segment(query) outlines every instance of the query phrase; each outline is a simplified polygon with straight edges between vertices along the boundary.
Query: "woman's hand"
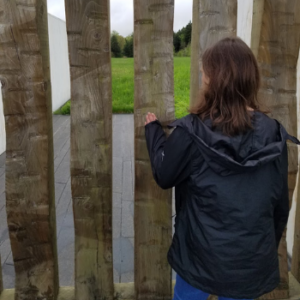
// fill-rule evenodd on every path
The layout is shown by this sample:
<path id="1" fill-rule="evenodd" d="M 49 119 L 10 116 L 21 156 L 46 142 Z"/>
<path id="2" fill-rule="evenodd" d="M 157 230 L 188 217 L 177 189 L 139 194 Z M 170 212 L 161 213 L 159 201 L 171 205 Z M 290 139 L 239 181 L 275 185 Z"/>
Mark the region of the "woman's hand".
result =
<path id="1" fill-rule="evenodd" d="M 146 116 L 146 120 L 145 125 L 146 125 L 158 119 L 156 118 L 155 114 L 148 112 L 148 114 Z"/>

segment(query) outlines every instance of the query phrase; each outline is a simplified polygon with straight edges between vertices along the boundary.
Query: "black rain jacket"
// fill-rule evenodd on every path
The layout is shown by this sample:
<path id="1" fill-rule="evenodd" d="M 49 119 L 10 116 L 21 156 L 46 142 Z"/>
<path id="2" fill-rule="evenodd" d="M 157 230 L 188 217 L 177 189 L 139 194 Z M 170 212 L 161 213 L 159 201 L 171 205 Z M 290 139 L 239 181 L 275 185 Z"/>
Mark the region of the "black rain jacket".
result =
<path id="1" fill-rule="evenodd" d="M 167 140 L 159 121 L 152 122 L 145 126 L 146 139 L 154 177 L 158 185 L 164 189 L 175 187 L 176 211 L 175 232 L 168 254 L 168 260 L 172 268 L 189 284 L 207 293 L 230 298 L 256 298 L 276 288 L 280 281 L 277 248 L 287 222 L 289 211 L 287 138 L 298 144 L 297 139 L 289 135 L 281 124 L 260 112 L 253 112 L 253 129 L 242 135 L 230 137 L 217 130 L 212 130 L 211 120 L 201 121 L 199 117 L 191 114 L 172 123 L 169 127 L 177 127 Z"/>

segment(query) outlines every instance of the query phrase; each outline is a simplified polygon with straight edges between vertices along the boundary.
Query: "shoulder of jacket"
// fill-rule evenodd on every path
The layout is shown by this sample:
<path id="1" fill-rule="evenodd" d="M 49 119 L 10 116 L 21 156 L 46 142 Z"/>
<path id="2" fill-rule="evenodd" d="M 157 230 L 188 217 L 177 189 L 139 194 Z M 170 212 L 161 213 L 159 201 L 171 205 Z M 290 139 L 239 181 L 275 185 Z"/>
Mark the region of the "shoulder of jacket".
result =
<path id="1" fill-rule="evenodd" d="M 189 127 L 190 124 L 193 123 L 195 116 L 196 115 L 189 114 L 179 119 L 176 120 L 167 126 L 170 128 L 179 127 Z"/>

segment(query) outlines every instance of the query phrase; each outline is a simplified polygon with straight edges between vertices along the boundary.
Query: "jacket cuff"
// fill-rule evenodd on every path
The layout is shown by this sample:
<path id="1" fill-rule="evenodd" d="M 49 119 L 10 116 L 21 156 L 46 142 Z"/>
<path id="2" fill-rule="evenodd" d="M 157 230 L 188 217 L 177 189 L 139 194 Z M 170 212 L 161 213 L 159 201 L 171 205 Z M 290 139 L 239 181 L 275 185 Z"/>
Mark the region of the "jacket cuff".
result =
<path id="1" fill-rule="evenodd" d="M 162 126 L 160 122 L 158 120 L 154 120 L 156 121 L 153 121 L 149 123 L 146 125 L 145 124 L 145 128 L 150 127 L 152 127 L 149 125 L 155 125 L 155 124 L 160 126 L 161 127 Z"/>

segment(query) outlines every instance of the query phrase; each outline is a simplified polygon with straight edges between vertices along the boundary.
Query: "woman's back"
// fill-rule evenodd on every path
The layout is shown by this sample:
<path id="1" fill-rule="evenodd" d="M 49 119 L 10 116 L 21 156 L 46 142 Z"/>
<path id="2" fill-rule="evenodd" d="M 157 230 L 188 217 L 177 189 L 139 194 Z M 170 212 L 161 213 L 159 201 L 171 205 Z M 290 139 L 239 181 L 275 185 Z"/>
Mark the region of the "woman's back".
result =
<path id="1" fill-rule="evenodd" d="M 190 284 L 206 292 L 238 298 L 244 298 L 246 292 L 249 297 L 254 298 L 275 288 L 279 281 L 277 253 L 277 246 L 276 235 L 280 238 L 283 229 L 279 227 L 276 232 L 277 223 L 281 221 L 285 222 L 289 212 L 286 169 L 287 163 L 287 155 L 285 141 L 281 136 L 279 124 L 261 113 L 254 113 L 253 120 L 253 129 L 245 134 L 234 137 L 229 137 L 216 130 L 212 130 L 210 119 L 203 122 L 195 115 L 190 115 L 173 123 L 182 129 L 182 134 L 188 134 L 191 138 L 190 158 L 191 162 L 191 173 L 176 189 L 177 215 L 173 242 L 168 255 L 169 262 L 177 273 Z M 280 208 L 280 214 L 274 224 L 274 213 L 276 208 Z M 273 151 L 267 149 L 272 145 Z"/>
<path id="2" fill-rule="evenodd" d="M 220 41 L 204 52 L 202 59 L 202 89 L 196 105 L 190 109 L 191 114 L 170 125 L 176 128 L 167 140 L 154 114 L 148 114 L 146 121 L 146 137 L 154 178 L 163 189 L 175 186 L 176 210 L 175 234 L 168 255 L 170 265 L 186 283 L 201 291 L 229 298 L 256 298 L 276 288 L 279 283 L 279 272 L 277 248 L 287 222 L 289 209 L 287 139 L 299 144 L 298 140 L 288 135 L 284 128 L 276 121 L 268 117 L 260 108 L 257 97 L 260 84 L 260 77 L 257 62 L 250 48 L 239 38 L 227 38 Z M 176 295 L 182 300 L 189 299 L 188 293 Z"/>

